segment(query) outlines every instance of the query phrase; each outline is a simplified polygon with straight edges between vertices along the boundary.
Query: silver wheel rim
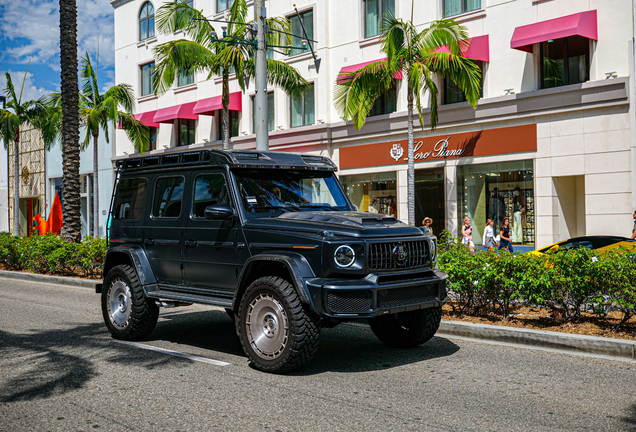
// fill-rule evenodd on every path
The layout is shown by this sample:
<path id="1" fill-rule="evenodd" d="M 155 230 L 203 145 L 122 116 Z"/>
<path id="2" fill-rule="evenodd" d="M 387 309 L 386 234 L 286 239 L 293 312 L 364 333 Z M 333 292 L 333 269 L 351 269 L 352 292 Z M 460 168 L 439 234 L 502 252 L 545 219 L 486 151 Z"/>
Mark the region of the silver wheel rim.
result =
<path id="1" fill-rule="evenodd" d="M 128 326 L 131 317 L 132 305 L 131 291 L 126 281 L 119 279 L 115 279 L 109 287 L 108 296 L 108 315 L 111 323 L 116 329 L 123 330 Z"/>
<path id="2" fill-rule="evenodd" d="M 289 329 L 288 318 L 283 306 L 273 295 L 266 293 L 260 293 L 249 304 L 246 322 L 247 328 L 247 335 L 251 346 L 258 356 L 264 359 L 271 360 L 278 358 L 282 354 L 288 343 Z"/>

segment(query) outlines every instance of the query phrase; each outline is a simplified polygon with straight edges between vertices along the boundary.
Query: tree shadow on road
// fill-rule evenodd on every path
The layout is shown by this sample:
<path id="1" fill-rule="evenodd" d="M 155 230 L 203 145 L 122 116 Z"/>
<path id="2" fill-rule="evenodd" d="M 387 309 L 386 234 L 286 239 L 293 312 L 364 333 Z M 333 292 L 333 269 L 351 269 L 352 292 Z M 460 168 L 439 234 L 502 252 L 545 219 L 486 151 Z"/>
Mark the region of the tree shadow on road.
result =
<path id="1" fill-rule="evenodd" d="M 631 406 L 629 416 L 627 417 L 623 417 L 622 420 L 626 425 L 625 431 L 629 431 L 636 432 L 636 404 L 635 404 Z"/>

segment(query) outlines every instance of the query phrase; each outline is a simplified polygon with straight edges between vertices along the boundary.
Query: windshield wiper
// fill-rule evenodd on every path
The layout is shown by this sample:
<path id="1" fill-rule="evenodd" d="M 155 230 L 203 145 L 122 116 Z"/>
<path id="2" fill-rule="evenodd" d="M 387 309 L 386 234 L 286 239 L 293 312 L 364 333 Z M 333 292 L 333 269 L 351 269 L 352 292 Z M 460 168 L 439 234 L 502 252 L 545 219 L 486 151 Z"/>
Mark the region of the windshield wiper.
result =
<path id="1" fill-rule="evenodd" d="M 305 204 L 300 206 L 302 208 L 318 208 L 326 210 L 334 211 L 338 211 L 336 209 L 329 205 L 313 204 Z"/>
<path id="2" fill-rule="evenodd" d="M 292 209 L 286 206 L 274 205 L 256 205 L 258 206 L 253 206 L 250 208 L 257 209 L 269 209 L 280 210 L 284 212 L 290 212 L 297 211 L 296 209 Z"/>

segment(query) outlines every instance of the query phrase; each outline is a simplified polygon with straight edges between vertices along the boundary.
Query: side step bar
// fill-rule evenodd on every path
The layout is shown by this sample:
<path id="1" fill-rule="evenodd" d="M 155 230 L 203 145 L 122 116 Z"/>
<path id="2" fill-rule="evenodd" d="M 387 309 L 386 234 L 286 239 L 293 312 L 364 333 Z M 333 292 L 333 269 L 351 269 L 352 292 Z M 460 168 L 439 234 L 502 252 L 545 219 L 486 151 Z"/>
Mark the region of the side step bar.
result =
<path id="1" fill-rule="evenodd" d="M 144 286 L 147 297 L 160 300 L 163 299 L 183 302 L 203 304 L 223 307 L 224 308 L 231 308 L 233 303 L 233 299 L 228 297 L 224 297 L 199 293 L 187 292 L 171 290 L 164 286 L 159 287 L 155 285 Z"/>

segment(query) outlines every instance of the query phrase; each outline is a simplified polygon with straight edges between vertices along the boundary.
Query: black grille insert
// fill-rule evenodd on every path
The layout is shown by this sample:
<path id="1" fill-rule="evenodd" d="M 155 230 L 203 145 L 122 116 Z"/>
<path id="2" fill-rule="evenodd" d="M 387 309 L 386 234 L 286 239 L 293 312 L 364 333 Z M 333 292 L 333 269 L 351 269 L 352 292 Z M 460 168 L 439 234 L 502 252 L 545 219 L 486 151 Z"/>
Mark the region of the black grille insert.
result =
<path id="1" fill-rule="evenodd" d="M 426 265 L 429 261 L 429 247 L 426 240 L 419 241 L 399 242 L 375 243 L 369 244 L 368 267 L 373 270 L 383 270 L 407 268 L 420 267 Z M 401 244 L 408 256 L 408 258 L 405 264 L 400 266 L 395 260 L 394 251 L 396 247 Z"/>
<path id="2" fill-rule="evenodd" d="M 373 296 L 370 291 L 358 290 L 333 290 L 327 292 L 327 306 L 332 312 L 339 313 L 359 313 L 366 312 L 372 309 L 372 300 Z"/>
<path id="3" fill-rule="evenodd" d="M 430 285 L 417 286 L 386 290 L 379 290 L 377 293 L 377 300 L 378 308 L 396 307 L 422 303 L 438 300 L 438 286 L 435 284 L 428 284 Z"/>

